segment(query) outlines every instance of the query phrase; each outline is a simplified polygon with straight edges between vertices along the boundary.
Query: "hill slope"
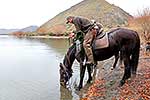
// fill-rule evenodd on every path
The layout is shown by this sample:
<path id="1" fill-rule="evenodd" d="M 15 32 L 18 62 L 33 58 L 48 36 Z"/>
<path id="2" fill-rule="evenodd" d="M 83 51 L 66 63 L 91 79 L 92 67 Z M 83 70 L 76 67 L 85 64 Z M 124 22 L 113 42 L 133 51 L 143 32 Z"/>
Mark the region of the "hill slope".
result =
<path id="1" fill-rule="evenodd" d="M 115 26 L 125 24 L 127 23 L 127 19 L 131 17 L 133 17 L 127 13 L 120 8 L 114 5 L 110 4 L 104 0 L 85 0 L 73 6 L 69 9 L 65 11 L 64 11 L 57 15 L 53 18 L 48 21 L 38 28 L 37 32 L 40 33 L 51 33 L 51 32 L 56 34 L 60 34 L 65 32 L 66 30 L 65 20 L 67 16 L 72 15 L 78 16 L 82 16 L 86 17 L 90 19 L 95 19 L 95 20 L 100 22 L 106 27 L 111 27 L 115 25 Z"/>

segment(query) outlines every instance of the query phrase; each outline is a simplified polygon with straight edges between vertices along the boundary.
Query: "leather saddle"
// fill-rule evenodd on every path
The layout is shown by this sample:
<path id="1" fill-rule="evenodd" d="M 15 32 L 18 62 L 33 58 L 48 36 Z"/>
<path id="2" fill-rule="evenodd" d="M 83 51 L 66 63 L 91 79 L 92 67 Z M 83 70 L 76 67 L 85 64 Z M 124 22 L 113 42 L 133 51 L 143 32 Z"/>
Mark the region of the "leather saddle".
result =
<path id="1" fill-rule="evenodd" d="M 99 34 L 98 34 L 94 40 L 93 39 L 93 44 L 92 45 L 93 49 L 98 49 L 107 48 L 109 46 L 108 33 L 103 32 Z"/>

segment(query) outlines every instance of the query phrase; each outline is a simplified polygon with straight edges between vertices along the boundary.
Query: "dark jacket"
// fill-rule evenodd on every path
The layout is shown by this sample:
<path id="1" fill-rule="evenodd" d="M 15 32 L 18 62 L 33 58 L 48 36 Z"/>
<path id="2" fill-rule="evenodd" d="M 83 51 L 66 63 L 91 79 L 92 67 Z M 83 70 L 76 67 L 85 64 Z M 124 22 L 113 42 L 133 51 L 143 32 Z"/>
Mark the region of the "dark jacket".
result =
<path id="1" fill-rule="evenodd" d="M 91 25 L 90 19 L 89 21 L 88 19 L 81 17 L 74 17 L 73 22 L 73 23 L 75 26 L 77 32 L 80 31 L 84 32 L 86 34 L 88 32 Z"/>

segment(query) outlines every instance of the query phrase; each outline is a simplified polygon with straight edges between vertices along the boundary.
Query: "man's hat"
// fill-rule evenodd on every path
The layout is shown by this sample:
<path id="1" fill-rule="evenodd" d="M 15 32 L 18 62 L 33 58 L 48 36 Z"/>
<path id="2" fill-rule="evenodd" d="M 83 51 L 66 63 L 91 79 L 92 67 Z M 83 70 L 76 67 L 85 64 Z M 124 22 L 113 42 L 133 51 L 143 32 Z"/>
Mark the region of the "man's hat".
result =
<path id="1" fill-rule="evenodd" d="M 66 24 L 68 24 L 70 19 L 74 17 L 73 16 L 69 16 L 65 19 L 67 20 Z"/>

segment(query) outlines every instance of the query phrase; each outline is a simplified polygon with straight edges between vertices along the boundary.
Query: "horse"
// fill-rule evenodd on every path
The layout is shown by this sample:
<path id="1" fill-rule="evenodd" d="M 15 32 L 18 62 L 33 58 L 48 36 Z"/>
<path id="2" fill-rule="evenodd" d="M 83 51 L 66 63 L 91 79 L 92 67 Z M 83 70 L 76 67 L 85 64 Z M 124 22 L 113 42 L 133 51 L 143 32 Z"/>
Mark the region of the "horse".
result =
<path id="1" fill-rule="evenodd" d="M 105 48 L 96 49 L 93 45 L 92 51 L 93 49 L 93 54 L 95 62 L 100 61 L 106 60 L 113 56 L 115 56 L 115 62 L 113 66 L 115 68 L 117 62 L 120 56 L 124 64 L 124 74 L 120 82 L 119 86 L 123 86 L 124 85 L 126 80 L 132 76 L 130 75 L 136 76 L 136 72 L 137 70 L 139 57 L 140 47 L 140 39 L 138 34 L 136 31 L 124 28 L 116 28 L 118 29 L 114 29 L 107 33 L 108 34 L 109 46 Z M 68 51 L 64 58 L 63 63 L 60 63 L 60 84 L 65 87 L 67 84 L 72 75 L 72 65 L 75 59 L 77 59 L 78 62 L 80 62 L 80 80 L 78 88 L 79 90 L 82 88 L 83 80 L 85 72 L 86 66 L 87 68 L 89 77 L 87 83 L 89 83 L 92 81 L 91 70 L 91 66 L 89 65 L 84 65 L 83 63 L 86 55 L 83 49 L 77 56 L 76 51 L 76 47 L 77 46 L 73 45 L 68 49 Z M 94 45 L 94 42 L 93 43 Z"/>

